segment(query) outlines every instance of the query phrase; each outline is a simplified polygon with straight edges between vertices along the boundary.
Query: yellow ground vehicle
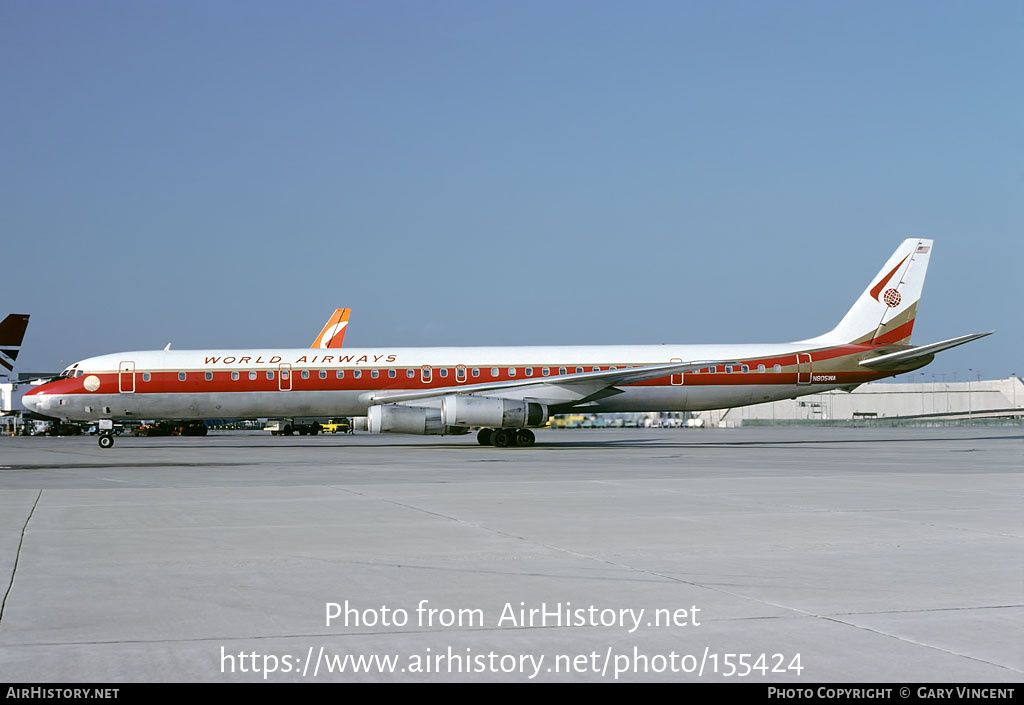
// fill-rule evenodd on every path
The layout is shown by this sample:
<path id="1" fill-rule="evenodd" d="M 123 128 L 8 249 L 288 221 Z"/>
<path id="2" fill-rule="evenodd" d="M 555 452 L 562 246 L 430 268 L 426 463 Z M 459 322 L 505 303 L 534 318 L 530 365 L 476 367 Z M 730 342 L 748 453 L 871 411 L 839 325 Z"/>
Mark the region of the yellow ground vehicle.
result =
<path id="1" fill-rule="evenodd" d="M 332 419 L 326 422 L 321 422 L 321 431 L 324 433 L 352 433 L 353 431 L 350 419 L 346 418 L 336 420 Z"/>
<path id="2" fill-rule="evenodd" d="M 550 417 L 549 422 L 550 428 L 578 428 L 583 426 L 585 420 L 585 416 L 580 414 L 561 414 Z"/>

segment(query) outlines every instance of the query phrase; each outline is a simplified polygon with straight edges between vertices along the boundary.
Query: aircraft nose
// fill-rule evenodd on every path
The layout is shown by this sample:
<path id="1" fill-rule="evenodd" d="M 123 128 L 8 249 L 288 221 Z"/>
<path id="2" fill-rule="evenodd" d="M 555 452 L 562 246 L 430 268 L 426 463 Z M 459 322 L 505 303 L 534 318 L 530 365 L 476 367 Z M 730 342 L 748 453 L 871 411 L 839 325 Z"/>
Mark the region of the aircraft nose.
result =
<path id="1" fill-rule="evenodd" d="M 22 398 L 22 403 L 25 408 L 36 413 L 38 411 L 39 397 L 33 390 L 25 394 Z"/>
<path id="2" fill-rule="evenodd" d="M 32 389 L 23 396 L 21 401 L 23 406 L 30 411 L 45 415 L 49 407 L 49 398 L 38 389 Z"/>

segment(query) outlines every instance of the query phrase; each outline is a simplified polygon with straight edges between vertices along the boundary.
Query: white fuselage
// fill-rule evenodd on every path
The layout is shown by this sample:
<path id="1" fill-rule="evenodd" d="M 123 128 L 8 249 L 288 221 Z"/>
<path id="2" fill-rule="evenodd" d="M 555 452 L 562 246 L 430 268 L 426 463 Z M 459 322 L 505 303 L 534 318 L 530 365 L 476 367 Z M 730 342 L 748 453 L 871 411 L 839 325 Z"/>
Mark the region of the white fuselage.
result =
<path id="1" fill-rule="evenodd" d="M 475 384 L 535 380 L 601 370 L 689 361 L 735 361 L 735 365 L 721 363 L 696 371 L 622 386 L 613 394 L 578 403 L 578 396 L 567 395 L 560 404 L 557 383 L 543 386 L 548 405 L 583 408 L 593 411 L 684 411 L 739 406 L 808 394 L 894 374 L 866 372 L 848 364 L 865 346 L 816 346 L 803 343 L 786 344 L 385 348 L 327 350 L 295 349 L 134 351 L 93 357 L 69 367 L 65 377 L 25 395 L 26 406 L 43 414 L 70 420 L 244 418 L 276 416 L 365 416 L 375 393 L 400 391 L 445 393 Z M 512 396 L 511 390 L 493 390 L 485 395 L 498 398 Z M 428 407 L 438 401 L 426 399 L 415 404 Z"/>

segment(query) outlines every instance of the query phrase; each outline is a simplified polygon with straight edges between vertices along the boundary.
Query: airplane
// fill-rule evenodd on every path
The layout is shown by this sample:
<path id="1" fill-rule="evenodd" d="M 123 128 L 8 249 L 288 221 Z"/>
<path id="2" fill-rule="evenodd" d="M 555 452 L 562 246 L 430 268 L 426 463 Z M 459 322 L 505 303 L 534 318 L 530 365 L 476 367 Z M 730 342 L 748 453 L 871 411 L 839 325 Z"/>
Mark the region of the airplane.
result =
<path id="1" fill-rule="evenodd" d="M 343 341 L 349 320 L 350 308 L 340 308 L 335 310 L 324 327 L 311 346 L 311 348 L 318 349 L 340 348 L 343 347 Z"/>
<path id="2" fill-rule="evenodd" d="M 8 314 L 0 324 L 0 375 L 9 376 L 13 373 L 14 365 L 19 353 L 24 336 L 26 332 L 30 314 Z"/>
<path id="3" fill-rule="evenodd" d="M 58 379 L 28 392 L 22 402 L 34 411 L 64 419 L 113 421 L 152 417 L 186 419 L 220 416 L 255 418 L 271 415 L 364 417 L 366 430 L 376 433 L 456 435 L 478 428 L 477 441 L 482 445 L 531 447 L 536 439 L 531 429 L 545 426 L 550 415 L 575 410 L 595 412 L 687 411 L 736 407 L 840 389 L 851 391 L 861 384 L 915 370 L 931 362 L 935 354 L 993 333 L 976 333 L 916 347 L 910 341 L 933 243 L 931 239 L 911 238 L 902 242 L 839 323 L 826 334 L 792 343 L 720 345 L 656 345 L 364 348 L 325 353 L 308 349 L 133 351 L 91 357 L 69 366 Z M 114 438 L 101 434 L 100 446 L 110 448 Z"/>

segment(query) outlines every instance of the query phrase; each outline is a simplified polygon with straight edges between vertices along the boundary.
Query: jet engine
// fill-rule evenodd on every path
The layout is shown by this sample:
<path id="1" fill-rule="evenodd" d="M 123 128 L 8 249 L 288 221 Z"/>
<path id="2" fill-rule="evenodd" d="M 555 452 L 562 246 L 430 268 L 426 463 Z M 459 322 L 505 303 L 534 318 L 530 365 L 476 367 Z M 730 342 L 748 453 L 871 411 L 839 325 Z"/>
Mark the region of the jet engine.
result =
<path id="1" fill-rule="evenodd" d="M 549 417 L 547 405 L 541 403 L 466 395 L 448 395 L 442 398 L 440 413 L 441 424 L 452 426 L 473 426 L 497 428 L 519 428 L 543 426 Z"/>
<path id="2" fill-rule="evenodd" d="M 458 435 L 468 433 L 469 427 L 443 423 L 440 409 L 396 404 L 383 404 L 369 407 L 367 415 L 366 428 L 370 433 L 400 433 L 420 435 Z"/>

